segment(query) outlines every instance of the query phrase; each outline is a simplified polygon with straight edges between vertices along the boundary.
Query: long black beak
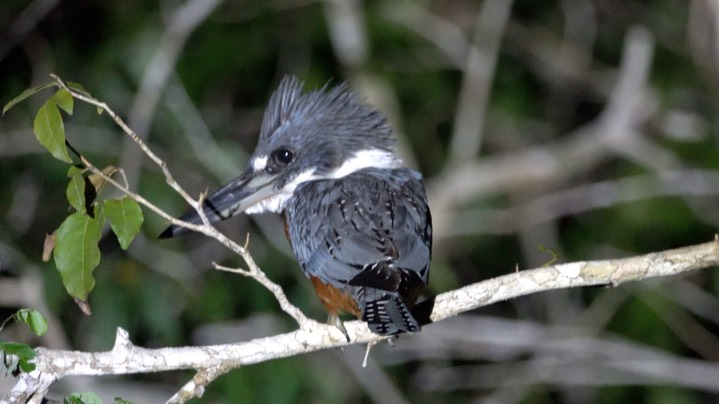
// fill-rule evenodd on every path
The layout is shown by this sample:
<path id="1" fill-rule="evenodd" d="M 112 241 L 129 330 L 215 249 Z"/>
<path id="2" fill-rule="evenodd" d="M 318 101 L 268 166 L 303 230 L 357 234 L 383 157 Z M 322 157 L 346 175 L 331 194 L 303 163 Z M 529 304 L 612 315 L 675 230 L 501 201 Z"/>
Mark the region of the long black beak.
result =
<path id="1" fill-rule="evenodd" d="M 276 194 L 273 184 L 276 177 L 263 172 L 256 172 L 250 169 L 239 177 L 206 198 L 203 205 L 203 210 L 210 223 L 221 221 L 243 212 L 250 207 Z M 171 225 L 159 235 L 159 238 L 170 238 L 187 233 L 191 230 L 175 225 Z M 181 216 L 180 220 L 195 224 L 202 224 L 202 219 L 195 209 L 190 209 Z"/>

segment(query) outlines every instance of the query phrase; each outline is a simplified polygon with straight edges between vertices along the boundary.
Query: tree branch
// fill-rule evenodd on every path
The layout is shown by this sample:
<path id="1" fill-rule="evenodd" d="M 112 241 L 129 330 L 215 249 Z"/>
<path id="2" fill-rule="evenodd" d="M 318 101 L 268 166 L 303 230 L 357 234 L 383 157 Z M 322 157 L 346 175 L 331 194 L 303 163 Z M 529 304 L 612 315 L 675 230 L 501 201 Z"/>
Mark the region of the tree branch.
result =
<path id="1" fill-rule="evenodd" d="M 350 344 L 379 342 L 387 338 L 371 333 L 363 322 L 355 321 L 344 323 L 352 342 L 348 343 L 342 334 L 336 327 L 308 320 L 304 327 L 293 332 L 236 343 L 206 346 L 152 349 L 137 347 L 130 342 L 127 332 L 119 327 L 114 348 L 106 352 L 88 352 L 52 350 L 37 347 L 38 355 L 35 359 L 36 371 L 22 374 L 14 388 L 3 399 L 10 403 L 25 402 L 36 394 L 43 395 L 54 382 L 66 376 L 144 373 L 186 369 L 198 369 L 198 375 L 169 401 L 180 402 L 203 393 L 205 385 L 219 375 L 238 367 L 330 348 L 342 347 Z M 516 272 L 470 285 L 438 295 L 434 300 L 424 304 L 434 304 L 430 320 L 437 322 L 480 307 L 534 293 L 565 288 L 598 285 L 616 286 L 627 282 L 674 275 L 698 269 L 719 265 L 719 236 L 712 242 L 621 259 L 575 262 Z"/>

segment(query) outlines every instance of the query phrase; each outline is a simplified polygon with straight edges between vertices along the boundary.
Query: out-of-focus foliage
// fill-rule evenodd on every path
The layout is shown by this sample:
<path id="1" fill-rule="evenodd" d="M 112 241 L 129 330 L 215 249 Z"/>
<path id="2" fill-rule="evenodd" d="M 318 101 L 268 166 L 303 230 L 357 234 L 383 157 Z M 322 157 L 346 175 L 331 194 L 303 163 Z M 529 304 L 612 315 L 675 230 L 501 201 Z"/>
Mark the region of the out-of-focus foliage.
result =
<path id="1" fill-rule="evenodd" d="M 435 246 L 429 294 L 525 268 L 540 266 L 557 256 L 563 262 L 626 256 L 708 241 L 717 233 L 719 182 L 717 12 L 709 1 L 426 1 L 227 1 L 197 17 L 215 1 L 34 1 L 3 2 L 0 18 L 0 101 L 3 105 L 28 87 L 48 81 L 50 72 L 79 83 L 121 115 L 167 163 L 177 180 L 195 194 L 218 187 L 241 172 L 254 146 L 267 98 L 284 74 L 296 74 L 311 88 L 344 80 L 387 113 L 398 132 L 403 159 L 424 172 L 435 223 Z M 362 347 L 352 347 L 345 353 L 323 352 L 236 369 L 210 385 L 203 402 L 245 402 L 470 401 L 489 398 L 502 402 L 703 402 L 717 395 L 719 344 L 719 270 L 711 269 L 680 278 L 660 279 L 622 287 L 558 291 L 498 304 L 450 321 L 427 326 L 420 335 L 400 338 L 395 348 L 376 347 L 367 369 L 361 368 Z M 90 296 L 93 316 L 84 316 L 66 293 L 54 264 L 41 262 L 43 240 L 68 214 L 66 164 L 46 155 L 32 133 L 34 115 L 47 99 L 32 97 L 8 111 L 0 121 L 0 303 L 0 319 L 30 306 L 48 315 L 49 332 L 37 340 L 19 327 L 8 327 L 1 338 L 61 349 L 109 350 L 118 325 L 128 330 L 134 343 L 152 347 L 245 340 L 294 328 L 268 291 L 246 278 L 212 271 L 210 262 L 242 266 L 240 259 L 200 236 L 190 235 L 178 240 L 155 240 L 166 223 L 148 211 L 139 237 L 124 252 L 107 228 L 100 243 L 103 259 L 93 273 L 97 285 Z M 111 165 L 125 169 L 131 189 L 178 216 L 188 207 L 167 186 L 159 169 L 145 160 L 107 116 L 77 102 L 63 134 L 99 168 Z M 238 241 L 250 232 L 250 250 L 265 273 L 283 286 L 291 301 L 317 320 L 326 316 L 290 252 L 278 216 L 237 217 L 219 227 Z M 138 403 L 165 400 L 191 376 L 190 372 L 126 377 L 123 382 L 76 387 L 69 378 L 50 395 L 92 390 L 108 402 L 118 395 Z M 107 185 L 102 192 L 109 199 L 121 196 Z M 0 377 L 0 392 L 14 380 Z"/>

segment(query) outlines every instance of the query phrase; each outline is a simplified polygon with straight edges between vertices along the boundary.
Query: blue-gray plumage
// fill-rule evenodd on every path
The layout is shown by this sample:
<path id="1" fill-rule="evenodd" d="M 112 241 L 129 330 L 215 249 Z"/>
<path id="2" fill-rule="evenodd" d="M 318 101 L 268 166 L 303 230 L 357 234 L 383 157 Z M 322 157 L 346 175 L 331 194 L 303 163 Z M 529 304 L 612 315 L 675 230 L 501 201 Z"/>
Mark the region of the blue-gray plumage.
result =
<path id="1" fill-rule="evenodd" d="M 388 170 L 367 168 L 339 179 L 308 182 L 299 186 L 286 208 L 288 232 L 295 253 L 306 275 L 318 278 L 324 283 L 349 293 L 358 304 L 362 317 L 373 331 L 380 334 L 393 334 L 420 331 L 420 326 L 408 310 L 428 283 L 431 233 L 429 212 L 419 174 L 406 168 Z"/>
<path id="2" fill-rule="evenodd" d="M 373 332 L 384 335 L 419 331 L 421 327 L 410 311 L 428 282 L 432 239 L 430 214 L 420 173 L 403 166 L 395 154 L 394 133 L 378 110 L 363 102 L 343 84 L 328 91 L 324 89 L 302 94 L 302 83 L 293 78 L 285 78 L 271 98 L 263 121 L 258 145 L 244 174 L 207 198 L 204 210 L 210 221 L 221 220 L 241 212 L 258 213 L 269 211 L 285 214 L 287 234 L 295 254 L 305 274 L 310 278 L 332 321 L 344 331 L 338 314 L 346 312 L 362 318 Z M 160 236 L 171 237 L 186 232 L 181 227 L 171 226 Z M 180 218 L 193 223 L 202 223 L 196 211 L 189 211 Z"/>

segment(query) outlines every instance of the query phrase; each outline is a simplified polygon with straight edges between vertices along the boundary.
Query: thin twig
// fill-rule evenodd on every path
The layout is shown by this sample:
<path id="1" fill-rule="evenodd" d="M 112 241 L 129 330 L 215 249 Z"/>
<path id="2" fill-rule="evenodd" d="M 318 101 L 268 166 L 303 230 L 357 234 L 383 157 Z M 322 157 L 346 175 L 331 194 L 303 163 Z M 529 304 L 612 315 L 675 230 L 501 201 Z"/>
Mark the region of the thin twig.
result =
<path id="1" fill-rule="evenodd" d="M 215 262 L 212 262 L 212 265 L 215 269 L 232 273 L 240 274 L 241 275 L 250 277 L 254 275 L 252 273 L 251 271 L 240 268 L 233 268 L 221 265 Z"/>
<path id="2" fill-rule="evenodd" d="M 183 403 L 188 401 L 193 398 L 199 398 L 204 394 L 205 388 L 208 385 L 218 377 L 228 372 L 231 368 L 219 366 L 199 369 L 195 376 L 189 381 L 176 393 L 167 401 L 167 404 Z"/>
<path id="3" fill-rule="evenodd" d="M 66 85 L 61 78 L 54 74 L 50 75 L 58 84 L 62 88 L 69 92 L 72 97 L 101 109 L 107 113 L 116 123 L 138 146 L 151 160 L 161 168 L 166 178 L 166 182 L 194 208 L 202 219 L 203 225 L 196 225 L 174 218 L 155 205 L 102 172 L 85 158 L 81 157 L 82 162 L 93 172 L 131 198 L 159 215 L 170 223 L 196 231 L 215 239 L 235 253 L 241 256 L 249 268 L 248 274 L 277 297 L 281 308 L 289 315 L 302 327 L 306 327 L 311 321 L 295 306 L 290 303 L 280 286 L 272 281 L 261 271 L 248 251 L 243 247 L 227 237 L 211 225 L 204 212 L 203 205 L 205 194 L 201 194 L 197 200 L 193 199 L 175 180 L 167 167 L 166 162 L 157 156 L 122 119 L 104 102 L 77 92 Z"/>

